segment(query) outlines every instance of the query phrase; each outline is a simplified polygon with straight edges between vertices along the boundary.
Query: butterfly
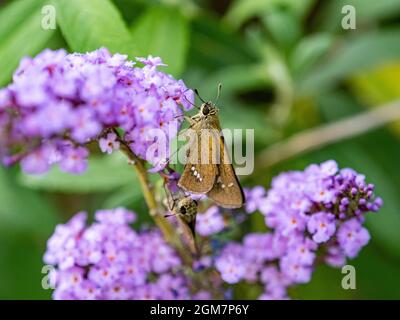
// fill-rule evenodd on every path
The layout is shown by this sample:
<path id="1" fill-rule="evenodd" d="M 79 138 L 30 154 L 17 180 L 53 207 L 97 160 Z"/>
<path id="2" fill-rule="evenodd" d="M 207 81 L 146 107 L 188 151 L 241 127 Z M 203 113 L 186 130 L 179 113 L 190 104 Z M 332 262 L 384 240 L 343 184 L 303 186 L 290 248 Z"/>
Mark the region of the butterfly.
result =
<path id="1" fill-rule="evenodd" d="M 189 147 L 187 153 L 187 161 L 182 174 L 178 182 L 179 187 L 188 192 L 196 194 L 206 194 L 208 198 L 212 199 L 220 206 L 226 208 L 238 208 L 242 207 L 245 201 L 244 194 L 229 157 L 226 148 L 224 138 L 221 132 L 221 127 L 218 116 L 219 109 L 210 101 L 207 102 L 202 99 L 196 89 L 195 92 L 199 97 L 202 102 L 199 113 L 191 117 L 186 117 L 190 125 L 188 131 L 191 136 L 192 141 L 189 141 Z M 218 90 L 217 101 L 219 96 L 221 85 L 219 85 Z"/>
<path id="2" fill-rule="evenodd" d="M 198 205 L 197 201 L 193 199 L 188 195 L 187 195 L 181 190 L 176 186 L 176 181 L 172 178 L 171 180 L 171 175 L 164 175 L 164 186 L 167 197 L 167 202 L 168 208 L 172 213 L 165 216 L 165 217 L 174 216 L 176 217 L 181 228 L 192 253 L 197 254 L 198 251 L 195 239 L 195 232 L 196 218 L 198 210 Z M 174 190 L 173 192 L 170 190 Z"/>

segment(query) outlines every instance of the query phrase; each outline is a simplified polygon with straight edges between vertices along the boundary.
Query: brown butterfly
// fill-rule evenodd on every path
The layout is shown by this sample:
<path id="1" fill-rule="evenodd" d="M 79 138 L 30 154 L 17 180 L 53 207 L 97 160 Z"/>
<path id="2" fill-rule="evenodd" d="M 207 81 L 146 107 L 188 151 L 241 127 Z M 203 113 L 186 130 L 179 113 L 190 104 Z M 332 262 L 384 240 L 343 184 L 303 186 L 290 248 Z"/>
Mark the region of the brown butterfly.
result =
<path id="1" fill-rule="evenodd" d="M 198 209 L 198 205 L 197 201 L 193 199 L 189 196 L 184 194 L 184 192 L 178 188 L 176 192 L 172 193 L 170 189 L 174 189 L 173 185 L 175 181 L 171 181 L 168 176 L 164 176 L 164 186 L 167 197 L 167 201 L 168 209 L 173 213 L 165 216 L 165 217 L 174 216 L 176 217 L 181 228 L 192 253 L 197 254 L 198 251 L 195 239 L 195 230 L 196 218 Z M 176 181 L 175 186 L 176 188 Z"/>
<path id="2" fill-rule="evenodd" d="M 225 146 L 224 139 L 221 132 L 221 127 L 218 116 L 219 109 L 211 101 L 205 102 L 195 89 L 196 93 L 202 102 L 199 113 L 191 117 L 185 117 L 189 122 L 190 126 L 188 130 L 195 136 L 191 143 L 189 140 L 189 148 L 187 154 L 187 162 L 182 175 L 178 182 L 179 187 L 188 192 L 199 194 L 205 194 L 219 205 L 225 208 L 238 208 L 242 207 L 245 201 L 244 194 L 234 170 Z M 217 99 L 219 96 L 221 85 L 219 85 Z"/>

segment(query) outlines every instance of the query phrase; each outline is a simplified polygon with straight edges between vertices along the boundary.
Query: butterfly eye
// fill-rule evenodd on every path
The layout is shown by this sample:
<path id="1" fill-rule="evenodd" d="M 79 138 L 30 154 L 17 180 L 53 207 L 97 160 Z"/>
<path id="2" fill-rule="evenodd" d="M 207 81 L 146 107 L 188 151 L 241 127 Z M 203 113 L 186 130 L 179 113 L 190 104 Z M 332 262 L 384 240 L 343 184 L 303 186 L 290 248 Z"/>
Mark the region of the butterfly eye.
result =
<path id="1" fill-rule="evenodd" d="M 203 115 L 205 115 L 205 116 L 209 114 L 210 113 L 210 109 L 208 105 L 206 104 L 205 104 L 202 110 Z"/>
<path id="2" fill-rule="evenodd" d="M 179 210 L 181 214 L 185 215 L 187 212 L 185 207 L 183 205 L 182 208 L 181 206 Z"/>

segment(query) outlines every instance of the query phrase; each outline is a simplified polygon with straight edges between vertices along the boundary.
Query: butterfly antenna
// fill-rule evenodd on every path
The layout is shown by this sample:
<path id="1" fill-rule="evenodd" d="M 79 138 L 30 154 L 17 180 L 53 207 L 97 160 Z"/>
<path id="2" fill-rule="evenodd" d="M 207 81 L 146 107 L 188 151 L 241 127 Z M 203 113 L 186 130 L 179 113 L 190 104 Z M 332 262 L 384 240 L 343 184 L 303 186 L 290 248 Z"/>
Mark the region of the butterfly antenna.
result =
<path id="1" fill-rule="evenodd" d="M 198 90 L 196 89 L 194 89 L 195 94 L 196 94 L 203 103 L 205 103 L 207 102 L 203 99 L 202 98 L 199 94 Z"/>
<path id="2" fill-rule="evenodd" d="M 219 99 L 222 87 L 222 85 L 223 84 L 219 83 L 217 89 L 217 94 L 215 102 L 216 105 Z"/>
<path id="3" fill-rule="evenodd" d="M 200 110 L 200 108 L 189 100 L 186 96 L 185 93 L 183 96 L 186 101 L 190 104 L 196 108 Z"/>

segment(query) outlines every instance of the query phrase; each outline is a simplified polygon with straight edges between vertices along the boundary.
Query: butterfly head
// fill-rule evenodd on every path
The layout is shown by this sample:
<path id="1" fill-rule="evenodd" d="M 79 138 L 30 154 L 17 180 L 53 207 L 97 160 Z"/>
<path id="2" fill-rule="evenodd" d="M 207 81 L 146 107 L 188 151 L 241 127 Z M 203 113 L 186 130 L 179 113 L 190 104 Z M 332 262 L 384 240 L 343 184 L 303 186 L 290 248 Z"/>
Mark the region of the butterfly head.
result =
<path id="1" fill-rule="evenodd" d="M 185 216 L 192 216 L 196 214 L 197 212 L 197 201 L 193 200 L 191 197 L 187 196 L 179 200 L 177 207 L 179 214 Z"/>
<path id="2" fill-rule="evenodd" d="M 197 202 L 190 197 L 189 196 L 183 198 L 178 201 L 176 211 L 177 209 L 177 214 L 186 220 L 191 220 L 196 216 L 197 212 Z"/>
<path id="3" fill-rule="evenodd" d="M 210 100 L 209 102 L 202 103 L 200 110 L 201 115 L 205 117 L 217 114 L 219 110 L 218 109 Z"/>
<path id="4" fill-rule="evenodd" d="M 175 212 L 175 213 L 180 220 L 184 222 L 186 226 L 188 226 L 193 237 L 195 233 L 196 214 L 197 216 L 198 203 L 189 196 L 188 196 L 179 200 L 176 207 Z"/>

